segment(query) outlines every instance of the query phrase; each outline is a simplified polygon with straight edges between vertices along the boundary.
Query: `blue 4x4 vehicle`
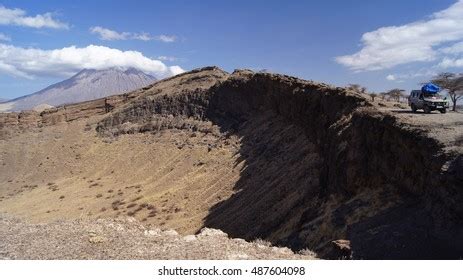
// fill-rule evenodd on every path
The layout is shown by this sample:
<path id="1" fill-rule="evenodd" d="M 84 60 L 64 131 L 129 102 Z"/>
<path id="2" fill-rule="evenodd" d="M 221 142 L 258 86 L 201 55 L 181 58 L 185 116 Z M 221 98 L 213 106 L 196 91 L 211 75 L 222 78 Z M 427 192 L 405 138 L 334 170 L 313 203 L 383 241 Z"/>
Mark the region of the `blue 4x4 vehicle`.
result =
<path id="1" fill-rule="evenodd" d="M 423 109 L 425 113 L 429 113 L 432 111 L 437 110 L 442 113 L 446 113 L 446 112 L 449 107 L 449 103 L 447 100 L 437 93 L 440 89 L 438 87 L 430 84 L 423 86 L 422 90 L 412 90 L 410 95 L 408 98 L 408 103 L 414 113 L 419 109 Z"/>

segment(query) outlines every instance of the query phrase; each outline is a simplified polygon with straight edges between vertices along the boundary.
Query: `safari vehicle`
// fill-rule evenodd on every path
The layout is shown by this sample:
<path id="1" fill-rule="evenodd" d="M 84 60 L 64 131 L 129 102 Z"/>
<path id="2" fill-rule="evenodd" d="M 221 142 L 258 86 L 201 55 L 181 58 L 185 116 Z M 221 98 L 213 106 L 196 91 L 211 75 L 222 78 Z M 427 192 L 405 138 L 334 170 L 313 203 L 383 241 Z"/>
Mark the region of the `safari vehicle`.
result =
<path id="1" fill-rule="evenodd" d="M 414 113 L 419 109 L 423 109 L 425 113 L 429 113 L 432 111 L 437 110 L 444 114 L 447 110 L 449 108 L 449 104 L 447 100 L 440 95 L 436 93 L 432 93 L 424 92 L 421 90 L 412 90 L 410 95 L 408 99 L 408 103 Z"/>

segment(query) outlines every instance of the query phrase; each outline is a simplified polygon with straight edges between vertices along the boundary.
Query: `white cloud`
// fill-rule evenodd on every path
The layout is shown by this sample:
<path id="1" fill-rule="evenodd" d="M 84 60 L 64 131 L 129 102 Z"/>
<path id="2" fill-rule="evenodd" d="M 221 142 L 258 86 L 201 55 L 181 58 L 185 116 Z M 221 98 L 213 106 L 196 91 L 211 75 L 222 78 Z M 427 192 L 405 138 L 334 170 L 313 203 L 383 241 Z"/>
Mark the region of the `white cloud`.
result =
<path id="1" fill-rule="evenodd" d="M 170 71 L 172 75 L 177 75 L 182 73 L 185 72 L 180 66 L 171 66 L 169 67 L 169 71 Z"/>
<path id="2" fill-rule="evenodd" d="M 99 26 L 95 26 L 90 28 L 90 32 L 94 34 L 98 34 L 101 40 L 127 40 L 131 39 L 134 40 L 149 41 L 154 40 L 161 41 L 167 43 L 173 42 L 177 40 L 177 37 L 172 35 L 165 35 L 153 36 L 148 33 L 144 32 L 138 33 L 124 32 L 120 32 L 112 30 Z"/>
<path id="3" fill-rule="evenodd" d="M 390 81 L 395 81 L 396 79 L 395 75 L 390 74 L 388 75 L 387 75 L 386 79 Z"/>
<path id="4" fill-rule="evenodd" d="M 43 28 L 64 29 L 68 29 L 69 27 L 67 23 L 60 22 L 59 20 L 54 19 L 51 13 L 40 14 L 33 16 L 27 16 L 26 11 L 19 9 L 9 9 L 3 6 L 0 6 L 0 25 L 12 25 L 28 27 L 35 28 Z"/>
<path id="5" fill-rule="evenodd" d="M 176 36 L 166 35 L 162 35 L 155 37 L 156 39 L 157 40 L 168 43 L 173 42 L 177 40 L 177 37 Z"/>
<path id="6" fill-rule="evenodd" d="M 94 34 L 98 34 L 100 39 L 103 40 L 127 40 L 130 35 L 130 33 L 125 32 L 121 33 L 108 29 L 99 26 L 95 26 L 90 28 L 90 32 Z"/>
<path id="7" fill-rule="evenodd" d="M 441 50 L 442 53 L 449 54 L 458 54 L 463 53 L 463 42 L 459 42 L 449 47 L 443 48 Z"/>
<path id="8" fill-rule="evenodd" d="M 398 65 L 416 62 L 430 62 L 439 59 L 441 51 L 438 49 L 445 43 L 449 43 L 463 40 L 463 0 L 460 0 L 448 8 L 442 11 L 435 13 L 426 20 L 414 22 L 407 25 L 383 27 L 371 32 L 363 34 L 361 41 L 363 46 L 361 50 L 355 54 L 336 57 L 337 62 L 346 66 L 355 71 L 365 71 L 385 69 L 391 68 Z"/>
<path id="9" fill-rule="evenodd" d="M 0 33 L 0 41 L 11 41 L 11 38 L 8 36 L 2 33 Z"/>
<path id="10" fill-rule="evenodd" d="M 135 34 L 131 37 L 134 39 L 145 41 L 149 41 L 153 39 L 152 38 L 149 34 L 150 33 L 144 33 L 144 32 L 139 34 Z"/>
<path id="11" fill-rule="evenodd" d="M 463 58 L 452 58 L 446 57 L 442 59 L 443 60 L 439 63 L 439 67 L 444 68 L 456 68 L 463 67 Z"/>
<path id="12" fill-rule="evenodd" d="M 47 50 L 32 48 L 23 48 L 0 43 L 0 72 L 6 73 L 18 77 L 32 78 L 36 76 L 69 76 L 83 69 L 105 69 L 111 67 L 117 67 L 126 68 L 133 67 L 160 78 L 178 74 L 185 71 L 181 67 L 177 66 L 167 66 L 161 61 L 146 57 L 141 53 L 137 51 L 122 51 L 117 49 L 101 46 L 90 45 L 83 48 L 72 46 L 60 49 Z"/>
<path id="13" fill-rule="evenodd" d="M 439 69 L 436 68 L 439 68 L 434 66 L 429 68 L 429 67 L 418 69 L 416 69 L 407 73 L 400 73 L 390 74 L 385 77 L 389 81 L 400 82 L 398 83 L 403 82 L 406 80 L 414 79 L 419 78 L 428 78 L 437 75 Z"/>
<path id="14" fill-rule="evenodd" d="M 167 56 L 159 56 L 156 58 L 162 61 L 168 61 L 172 62 L 178 60 L 178 58 L 177 57 Z"/>

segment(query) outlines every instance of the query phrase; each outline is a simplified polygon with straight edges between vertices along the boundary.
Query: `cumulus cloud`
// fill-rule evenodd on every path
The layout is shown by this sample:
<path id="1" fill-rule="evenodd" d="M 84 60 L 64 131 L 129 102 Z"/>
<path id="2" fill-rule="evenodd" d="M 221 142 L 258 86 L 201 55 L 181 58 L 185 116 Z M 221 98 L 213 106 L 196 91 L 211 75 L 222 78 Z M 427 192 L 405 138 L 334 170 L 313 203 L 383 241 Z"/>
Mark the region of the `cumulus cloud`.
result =
<path id="1" fill-rule="evenodd" d="M 395 81 L 396 79 L 395 75 L 390 74 L 386 76 L 386 79 L 390 81 Z"/>
<path id="2" fill-rule="evenodd" d="M 2 33 L 0 33 L 0 41 L 11 41 L 11 38 L 8 36 Z"/>
<path id="3" fill-rule="evenodd" d="M 0 43 L 0 72 L 6 73 L 14 76 L 28 78 L 33 78 L 37 76 L 69 76 L 83 69 L 105 69 L 111 67 L 117 67 L 126 68 L 133 67 L 157 77 L 162 78 L 178 74 L 185 71 L 179 66 L 167 66 L 159 60 L 149 58 L 137 51 L 123 51 L 116 49 L 103 46 L 90 45 L 86 47 L 80 48 L 73 46 L 60 49 L 46 50 L 34 48 L 23 48 Z"/>
<path id="4" fill-rule="evenodd" d="M 95 26 L 90 28 L 90 32 L 94 34 L 98 34 L 101 40 L 134 40 L 149 41 L 154 40 L 161 41 L 167 43 L 175 42 L 177 39 L 177 37 L 172 35 L 165 35 L 153 36 L 148 33 L 144 32 L 139 33 L 125 32 L 120 32 L 99 26 Z"/>
<path id="5" fill-rule="evenodd" d="M 441 58 L 444 51 L 442 45 L 454 42 L 459 44 L 463 39 L 463 0 L 460 0 L 448 8 L 442 11 L 433 14 L 427 20 L 419 21 L 400 26 L 395 26 L 383 27 L 371 32 L 363 34 L 361 41 L 362 43 L 362 49 L 355 54 L 336 57 L 335 60 L 339 63 L 346 66 L 355 71 L 365 71 L 387 69 L 398 65 L 416 62 L 427 62 L 434 61 Z"/>
<path id="6" fill-rule="evenodd" d="M 177 75 L 182 73 L 185 72 L 180 66 L 176 66 L 177 65 L 173 66 L 171 66 L 170 65 L 169 70 L 172 75 Z"/>
<path id="7" fill-rule="evenodd" d="M 59 20 L 53 18 L 52 13 L 39 14 L 34 16 L 27 16 L 26 11 L 19 9 L 10 9 L 0 5 L 0 25 L 12 25 L 28 27 L 40 29 L 39 28 L 65 29 L 69 28 L 67 23 L 60 22 Z"/>

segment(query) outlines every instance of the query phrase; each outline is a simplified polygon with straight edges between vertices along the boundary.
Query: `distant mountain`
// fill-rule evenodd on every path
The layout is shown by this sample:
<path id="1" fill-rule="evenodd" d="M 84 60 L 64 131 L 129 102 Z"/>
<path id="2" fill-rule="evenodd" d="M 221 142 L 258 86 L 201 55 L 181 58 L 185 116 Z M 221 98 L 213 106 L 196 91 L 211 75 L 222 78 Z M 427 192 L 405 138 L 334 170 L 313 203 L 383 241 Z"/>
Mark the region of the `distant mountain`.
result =
<path id="1" fill-rule="evenodd" d="M 0 98 L 0 103 L 8 101 L 8 99 Z"/>
<path id="2" fill-rule="evenodd" d="M 42 90 L 35 93 L 17 98 L 5 103 L 0 104 L 0 112 L 28 110 L 36 108 L 41 108 L 79 102 L 96 99 L 112 95 L 119 94 L 137 89 L 148 85 L 156 81 L 156 78 L 141 71 L 134 68 L 124 69 L 114 68 L 110 68 L 105 70 L 99 70 L 85 69 L 68 79 L 50 86 Z"/>

